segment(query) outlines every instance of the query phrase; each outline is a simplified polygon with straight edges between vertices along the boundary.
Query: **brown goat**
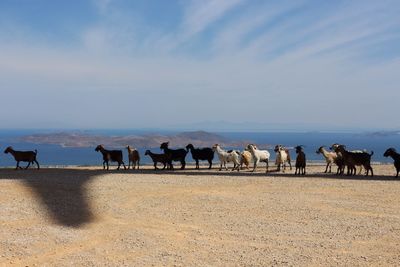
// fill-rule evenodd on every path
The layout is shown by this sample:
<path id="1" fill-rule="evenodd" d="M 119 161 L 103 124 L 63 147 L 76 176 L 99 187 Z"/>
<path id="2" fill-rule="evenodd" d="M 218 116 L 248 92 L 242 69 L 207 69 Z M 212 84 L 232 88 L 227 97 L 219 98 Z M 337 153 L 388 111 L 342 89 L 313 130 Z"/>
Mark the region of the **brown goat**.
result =
<path id="1" fill-rule="evenodd" d="M 140 157 L 138 150 L 135 150 L 137 149 L 130 147 L 129 145 L 126 147 L 128 151 L 128 156 L 129 160 L 128 164 L 128 168 L 129 170 L 132 162 L 132 168 L 135 169 L 137 165 L 137 169 L 139 169 Z"/>
<path id="2" fill-rule="evenodd" d="M 16 151 L 10 146 L 6 148 L 7 149 L 3 152 L 6 154 L 9 153 L 13 155 L 14 159 L 17 161 L 16 170 L 18 169 L 22 169 L 19 165 L 20 162 L 28 162 L 28 164 L 25 168 L 27 170 L 31 163 L 33 164 L 36 163 L 38 171 L 40 168 L 40 166 L 36 158 L 37 154 L 37 150 L 33 151 Z"/>
<path id="3" fill-rule="evenodd" d="M 246 150 L 241 153 L 240 166 L 241 169 L 244 169 L 243 164 L 247 170 L 248 168 L 249 170 L 249 166 L 251 162 L 252 158 L 252 156 L 250 152 Z"/>
<path id="4" fill-rule="evenodd" d="M 118 167 L 117 170 L 119 170 L 121 165 L 121 163 L 124 167 L 125 170 L 126 168 L 126 167 L 123 161 L 123 154 L 121 150 L 107 150 L 102 146 L 104 145 L 98 145 L 95 149 L 96 152 L 101 152 L 103 156 L 103 169 L 105 169 L 106 168 L 105 166 L 107 165 L 107 170 L 109 170 L 109 162 L 116 162 L 118 163 Z"/>
<path id="5" fill-rule="evenodd" d="M 295 175 L 299 174 L 300 175 L 305 175 L 306 173 L 306 156 L 303 150 L 303 147 L 301 146 L 296 146 L 295 148 L 297 155 L 295 166 Z"/>

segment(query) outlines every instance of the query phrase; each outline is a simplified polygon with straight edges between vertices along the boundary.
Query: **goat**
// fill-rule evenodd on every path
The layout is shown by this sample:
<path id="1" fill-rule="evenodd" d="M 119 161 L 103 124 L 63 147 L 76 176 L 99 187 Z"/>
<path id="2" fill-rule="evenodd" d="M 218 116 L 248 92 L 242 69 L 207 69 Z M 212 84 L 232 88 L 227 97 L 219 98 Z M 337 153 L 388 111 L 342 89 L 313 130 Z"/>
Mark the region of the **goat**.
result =
<path id="1" fill-rule="evenodd" d="M 36 158 L 37 156 L 37 150 L 33 151 L 16 151 L 10 146 L 5 149 L 4 153 L 7 154 L 9 153 L 12 154 L 17 163 L 16 166 L 16 170 L 18 169 L 22 169 L 19 165 L 20 162 L 28 162 L 27 167 L 26 165 L 25 169 L 28 169 L 30 165 L 36 163 L 38 171 L 40 168 L 40 166 Z"/>
<path id="2" fill-rule="evenodd" d="M 277 171 L 280 171 L 282 165 L 283 169 L 283 173 L 285 171 L 286 167 L 286 161 L 289 165 L 290 167 L 290 170 L 292 170 L 291 161 L 289 150 L 289 149 L 284 147 L 281 145 L 276 145 L 274 149 L 274 150 L 276 153 L 276 159 Z"/>
<path id="3" fill-rule="evenodd" d="M 160 145 L 160 149 L 164 151 L 164 153 L 168 156 L 169 162 L 168 160 L 169 169 L 174 170 L 172 162 L 175 161 L 180 161 L 181 163 L 181 170 L 185 169 L 186 161 L 185 163 L 185 158 L 188 152 L 184 149 L 169 149 L 169 142 L 165 142 Z"/>
<path id="4" fill-rule="evenodd" d="M 149 150 L 146 150 L 144 154 L 150 156 L 153 162 L 155 170 L 159 170 L 159 167 L 158 169 L 157 164 L 158 162 L 163 164 L 163 166 L 162 170 L 164 170 L 166 166 L 166 165 L 169 161 L 168 155 L 164 154 L 157 154 L 153 153 Z"/>
<path id="5" fill-rule="evenodd" d="M 337 175 L 343 175 L 346 166 L 344 161 L 342 153 L 336 151 L 336 148 L 340 145 L 336 143 L 331 145 L 330 150 L 335 153 L 337 154 L 337 159 L 336 157 L 335 164 L 336 164 L 338 168 L 337 169 Z M 360 171 L 361 173 L 361 170 Z"/>
<path id="6" fill-rule="evenodd" d="M 268 172 L 269 163 L 270 153 L 266 150 L 258 150 L 255 145 L 251 144 L 250 144 L 248 145 L 247 145 L 246 149 L 251 153 L 254 164 L 252 172 L 254 172 L 256 169 L 259 162 L 265 162 L 266 164 L 266 172 Z"/>
<path id="7" fill-rule="evenodd" d="M 128 145 L 126 148 L 127 148 L 128 152 L 128 156 L 129 160 L 128 164 L 128 168 L 129 170 L 132 162 L 132 168 L 135 169 L 137 165 L 137 169 L 139 169 L 140 157 L 139 151 L 134 148 L 133 148 Z"/>
<path id="8" fill-rule="evenodd" d="M 249 166 L 251 162 L 252 158 L 252 156 L 250 152 L 246 150 L 245 150 L 239 155 L 241 156 L 240 161 L 240 167 L 241 169 L 245 168 L 242 166 L 245 165 L 247 170 L 248 168 L 249 170 Z"/>
<path id="9" fill-rule="evenodd" d="M 400 154 L 396 152 L 397 151 L 393 148 L 390 148 L 386 150 L 384 154 L 384 157 L 388 157 L 390 156 L 394 161 L 394 165 L 396 169 L 397 175 L 396 173 L 396 178 L 398 178 L 400 170 Z"/>
<path id="10" fill-rule="evenodd" d="M 340 169 L 339 171 L 338 169 L 338 174 L 343 174 L 344 172 L 344 168 L 345 168 L 344 164 L 343 159 L 342 159 L 340 154 L 338 154 L 337 162 L 336 163 Z M 336 148 L 341 144 L 336 143 L 335 143 L 329 148 L 334 151 L 336 150 Z M 348 152 L 357 153 L 364 153 L 367 151 L 365 150 L 352 150 Z M 359 173 L 359 175 L 361 175 L 363 168 L 363 166 L 360 166 Z"/>
<path id="11" fill-rule="evenodd" d="M 322 154 L 324 157 L 327 163 L 326 168 L 324 173 L 327 173 L 329 167 L 329 173 L 331 173 L 332 164 L 337 162 L 337 160 L 338 156 L 336 152 L 331 151 L 327 151 L 324 147 L 325 146 L 321 146 L 316 152 L 318 154 Z"/>
<path id="12" fill-rule="evenodd" d="M 207 160 L 209 164 L 209 168 L 207 169 L 211 169 L 212 167 L 212 163 L 214 156 L 214 150 L 213 152 L 212 148 L 193 148 L 195 147 L 191 144 L 188 144 L 186 147 L 188 153 L 190 149 L 190 151 L 192 155 L 192 158 L 195 160 L 196 164 L 196 169 L 199 169 L 199 160 Z"/>
<path id="13" fill-rule="evenodd" d="M 244 169 L 243 165 L 245 165 L 245 166 L 248 171 L 249 167 L 250 163 L 251 163 L 253 158 L 251 153 L 245 148 L 244 151 L 241 152 L 240 157 L 241 155 L 240 162 L 240 168 L 243 169 Z M 258 149 L 256 145 L 253 145 L 255 149 Z"/>
<path id="14" fill-rule="evenodd" d="M 221 148 L 219 144 L 215 144 L 213 147 L 213 152 L 214 150 L 217 154 L 219 158 L 220 162 L 220 169 L 219 169 L 221 172 L 223 165 L 227 171 L 228 169 L 225 163 L 232 162 L 234 163 L 234 166 L 232 170 L 233 172 L 236 168 L 238 172 L 240 169 L 240 152 L 239 152 L 235 150 L 226 151 Z"/>
<path id="15" fill-rule="evenodd" d="M 350 152 L 357 153 L 363 153 L 368 151 L 364 149 L 365 150 L 354 149 L 356 150 L 350 150 Z M 336 143 L 334 144 L 330 147 L 331 150 L 335 150 L 340 144 Z M 339 166 L 341 163 L 342 171 L 342 175 L 344 171 L 344 169 L 343 160 L 338 159 L 339 161 Z M 363 166 L 360 166 L 360 172 L 359 170 L 358 174 L 361 174 L 363 169 Z"/>
<path id="16" fill-rule="evenodd" d="M 295 149 L 297 154 L 295 166 L 295 175 L 299 174 L 300 175 L 305 175 L 306 173 L 306 156 L 303 150 L 303 148 L 300 144 L 300 146 L 296 146 Z"/>
<path id="17" fill-rule="evenodd" d="M 95 149 L 96 152 L 101 152 L 103 156 L 103 169 L 105 169 L 106 168 L 105 166 L 107 165 L 107 170 L 109 170 L 109 162 L 116 162 L 118 163 L 118 167 L 117 170 L 119 170 L 121 165 L 121 163 L 124 167 L 125 170 L 126 168 L 126 167 L 123 161 L 123 154 L 121 150 L 106 150 L 103 145 L 98 145 Z"/>
<path id="18" fill-rule="evenodd" d="M 361 165 L 365 168 L 366 172 L 366 176 L 368 176 L 370 170 L 371 172 L 371 176 L 373 176 L 373 170 L 371 166 L 371 158 L 374 153 L 372 150 L 370 155 L 366 152 L 355 152 L 347 151 L 344 145 L 340 145 L 336 147 L 335 151 L 343 156 L 344 163 L 347 167 L 347 175 L 356 175 L 356 167 L 354 166 L 361 166 Z"/>

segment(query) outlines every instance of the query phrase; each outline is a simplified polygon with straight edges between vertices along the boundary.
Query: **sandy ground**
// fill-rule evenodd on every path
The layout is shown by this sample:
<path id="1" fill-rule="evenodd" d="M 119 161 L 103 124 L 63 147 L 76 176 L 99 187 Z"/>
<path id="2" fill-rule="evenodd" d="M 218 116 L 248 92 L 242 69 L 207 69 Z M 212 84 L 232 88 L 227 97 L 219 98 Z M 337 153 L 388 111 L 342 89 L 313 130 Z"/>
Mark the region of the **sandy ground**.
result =
<path id="1" fill-rule="evenodd" d="M 307 177 L 295 177 L 290 174 L 271 173 L 266 176 L 260 168 L 258 173 L 209 170 L 194 171 L 156 172 L 149 169 L 138 171 L 113 171 L 107 172 L 94 168 L 49 169 L 21 171 L 0 169 L 0 266 L 153 266 L 167 265 L 188 266 L 295 266 L 336 265 L 355 266 L 376 265 L 395 266 L 400 264 L 400 180 L 393 179 L 394 167 L 390 165 L 374 166 L 376 177 L 366 179 L 362 177 L 348 178 L 322 174 L 323 166 L 312 166 Z"/>

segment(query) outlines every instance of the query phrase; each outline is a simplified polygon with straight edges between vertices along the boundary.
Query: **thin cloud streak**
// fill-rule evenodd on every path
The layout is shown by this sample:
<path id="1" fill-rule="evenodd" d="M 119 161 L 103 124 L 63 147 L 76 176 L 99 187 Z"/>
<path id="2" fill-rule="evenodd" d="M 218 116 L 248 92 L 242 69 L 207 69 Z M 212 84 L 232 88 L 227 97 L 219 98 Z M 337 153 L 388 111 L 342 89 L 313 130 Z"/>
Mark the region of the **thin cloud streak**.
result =
<path id="1" fill-rule="evenodd" d="M 176 27 L 164 29 L 153 29 L 144 23 L 148 18 L 130 17 L 128 10 L 119 10 L 113 1 L 101 1 L 93 3 L 99 14 L 98 19 L 77 29 L 77 39 L 61 46 L 51 40 L 42 38 L 31 29 L 17 24 L 0 25 L 0 75 L 3 97 L 17 100 L 31 111 L 34 121 L 28 121 L 23 114 L 7 115 L 12 103 L 3 104 L 0 119 L 15 127 L 18 123 L 43 127 L 54 125 L 70 127 L 104 127 L 104 120 L 107 127 L 166 127 L 171 124 L 165 117 L 175 118 L 173 124 L 210 120 L 253 121 L 262 123 L 295 122 L 342 125 L 346 127 L 396 127 L 395 99 L 400 98 L 398 73 L 400 52 L 385 53 L 384 45 L 393 45 L 400 36 L 396 26 L 400 25 L 398 14 L 400 6 L 394 2 L 365 1 L 327 7 L 306 1 L 267 2 L 225 1 L 181 1 L 182 11 L 173 15 L 178 16 Z M 126 125 L 126 116 L 131 113 L 132 108 L 143 111 L 144 116 L 135 118 L 134 125 Z M 383 51 L 378 62 L 369 55 L 378 48 Z M 115 107 L 102 117 L 102 107 L 108 105 Z M 11 37 L 6 27 L 22 33 Z M 207 103 L 208 108 L 205 112 L 203 103 Z M 74 102 L 74 111 L 68 108 Z M 163 117 L 159 116 L 159 110 L 163 110 Z M 283 112 L 281 103 L 286 103 Z"/>

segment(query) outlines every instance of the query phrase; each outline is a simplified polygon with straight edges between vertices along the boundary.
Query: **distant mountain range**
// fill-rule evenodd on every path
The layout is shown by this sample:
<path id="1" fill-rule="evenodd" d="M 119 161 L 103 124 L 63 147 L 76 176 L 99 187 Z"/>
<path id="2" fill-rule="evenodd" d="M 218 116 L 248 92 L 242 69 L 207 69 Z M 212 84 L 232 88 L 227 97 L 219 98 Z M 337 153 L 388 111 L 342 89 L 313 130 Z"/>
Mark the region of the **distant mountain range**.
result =
<path id="1" fill-rule="evenodd" d="M 191 132 L 184 132 L 172 135 L 161 135 L 157 134 L 141 135 L 112 136 L 95 135 L 80 133 L 63 132 L 27 135 L 19 138 L 18 141 L 39 144 L 50 144 L 59 145 L 65 147 L 94 147 L 99 144 L 103 144 L 107 147 L 120 147 L 130 145 L 138 148 L 153 147 L 158 147 L 163 142 L 169 141 L 172 148 L 173 147 L 183 147 L 190 143 L 191 143 L 196 147 L 209 147 L 217 143 L 223 146 L 230 147 L 242 147 L 247 144 L 252 142 L 248 140 L 238 141 L 233 141 L 220 135 L 203 131 L 195 131 Z"/>

